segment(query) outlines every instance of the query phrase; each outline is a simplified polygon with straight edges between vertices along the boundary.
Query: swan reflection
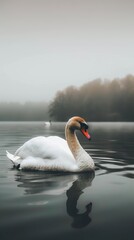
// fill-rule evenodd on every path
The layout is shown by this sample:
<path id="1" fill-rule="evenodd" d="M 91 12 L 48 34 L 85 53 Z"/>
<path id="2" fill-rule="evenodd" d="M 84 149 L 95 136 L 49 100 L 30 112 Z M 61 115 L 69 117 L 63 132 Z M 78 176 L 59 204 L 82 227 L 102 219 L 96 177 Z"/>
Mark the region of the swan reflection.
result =
<path id="1" fill-rule="evenodd" d="M 85 211 L 82 213 L 80 213 L 82 209 L 78 209 L 78 201 L 80 197 L 84 192 L 83 190 L 91 186 L 92 181 L 94 177 L 94 172 L 78 174 L 67 174 L 63 175 L 56 173 L 58 174 L 25 172 L 21 172 L 20 170 L 19 174 L 17 171 L 16 179 L 15 180 L 19 183 L 17 187 L 24 188 L 25 194 L 29 195 L 34 194 L 38 194 L 42 193 L 42 194 L 47 196 L 44 201 L 40 200 L 39 202 L 32 203 L 28 203 L 28 205 L 33 205 L 38 206 L 41 202 L 41 205 L 45 205 L 49 203 L 51 200 L 51 195 L 58 195 L 65 194 L 65 192 L 67 197 L 66 204 L 66 211 L 69 216 L 73 219 L 73 221 L 71 225 L 73 228 L 82 228 L 89 224 L 91 222 L 91 218 L 89 215 L 92 209 L 92 204 L 91 200 L 85 207 Z"/>
<path id="2" fill-rule="evenodd" d="M 83 194 L 83 192 L 82 190 L 86 189 L 85 188 L 90 186 L 94 176 L 93 172 L 91 175 L 91 173 L 89 174 L 81 174 L 79 175 L 77 180 L 73 182 L 71 187 L 68 189 L 66 193 L 67 197 L 66 207 L 68 215 L 72 217 L 73 219 L 72 227 L 77 228 L 82 228 L 89 224 L 91 222 L 91 218 L 89 215 L 92 209 L 92 202 L 90 202 L 86 205 L 86 209 L 84 213 L 79 213 L 79 209 L 77 207 L 77 202 L 81 194 Z"/>

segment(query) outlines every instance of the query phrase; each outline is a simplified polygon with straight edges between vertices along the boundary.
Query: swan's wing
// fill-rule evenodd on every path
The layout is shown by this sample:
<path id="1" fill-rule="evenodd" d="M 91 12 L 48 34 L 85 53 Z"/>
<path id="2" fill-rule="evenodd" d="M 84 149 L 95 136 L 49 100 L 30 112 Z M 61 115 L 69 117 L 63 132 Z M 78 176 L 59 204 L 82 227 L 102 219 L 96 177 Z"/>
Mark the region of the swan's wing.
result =
<path id="1" fill-rule="evenodd" d="M 22 158 L 23 159 L 29 157 L 29 156 L 36 157 L 44 159 L 50 159 L 63 158 L 68 157 L 73 158 L 73 156 L 68 146 L 67 142 L 63 139 L 59 137 L 55 136 L 50 136 L 52 137 L 39 137 L 33 138 L 25 143 L 15 152 L 15 156 L 18 156 Z"/>

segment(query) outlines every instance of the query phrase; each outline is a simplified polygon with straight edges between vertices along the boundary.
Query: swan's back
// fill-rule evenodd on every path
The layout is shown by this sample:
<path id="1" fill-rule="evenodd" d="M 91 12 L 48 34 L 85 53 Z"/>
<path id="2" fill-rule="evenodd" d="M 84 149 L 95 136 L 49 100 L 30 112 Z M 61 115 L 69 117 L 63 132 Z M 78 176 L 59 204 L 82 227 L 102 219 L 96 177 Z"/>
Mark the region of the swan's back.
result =
<path id="1" fill-rule="evenodd" d="M 36 157 L 44 159 L 48 159 L 50 160 L 52 159 L 56 159 L 60 157 L 64 159 L 68 158 L 68 156 L 73 159 L 74 158 L 70 150 L 66 141 L 66 140 L 63 139 L 57 136 L 53 136 L 47 137 L 40 136 L 38 137 L 33 138 L 25 143 L 15 152 L 15 156 L 19 156 L 20 158 L 24 159 L 30 156 L 36 158 Z"/>

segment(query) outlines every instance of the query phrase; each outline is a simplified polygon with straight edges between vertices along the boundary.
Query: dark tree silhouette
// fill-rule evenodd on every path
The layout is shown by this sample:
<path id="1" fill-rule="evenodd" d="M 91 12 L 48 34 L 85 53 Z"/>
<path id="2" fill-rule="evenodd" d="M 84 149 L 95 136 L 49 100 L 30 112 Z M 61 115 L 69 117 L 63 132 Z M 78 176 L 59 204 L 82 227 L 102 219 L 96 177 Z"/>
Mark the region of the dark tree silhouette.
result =
<path id="1" fill-rule="evenodd" d="M 80 87 L 79 89 L 74 87 L 69 87 L 62 91 L 58 92 L 56 96 L 49 106 L 49 110 L 50 116 L 59 121 L 66 121 L 70 117 L 74 115 L 80 115 L 91 121 L 134 121 L 134 106 L 133 108 L 134 100 L 134 76 L 129 75 L 122 79 L 115 79 L 111 81 L 106 80 L 102 81 L 101 79 L 97 79 L 91 82 L 89 82 Z"/>

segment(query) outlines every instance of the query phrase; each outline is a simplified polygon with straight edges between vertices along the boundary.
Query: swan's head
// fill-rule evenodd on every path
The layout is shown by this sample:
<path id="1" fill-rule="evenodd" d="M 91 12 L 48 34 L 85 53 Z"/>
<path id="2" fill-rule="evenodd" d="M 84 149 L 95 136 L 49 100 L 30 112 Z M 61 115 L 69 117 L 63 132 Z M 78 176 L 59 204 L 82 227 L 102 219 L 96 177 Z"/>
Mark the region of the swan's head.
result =
<path id="1" fill-rule="evenodd" d="M 80 117 L 76 116 L 71 118 L 70 118 L 68 122 L 67 123 L 67 127 L 69 127 L 69 129 L 73 132 L 76 130 L 80 130 L 85 137 L 89 140 L 91 139 L 91 138 L 88 132 L 88 125 L 84 119 Z"/>

